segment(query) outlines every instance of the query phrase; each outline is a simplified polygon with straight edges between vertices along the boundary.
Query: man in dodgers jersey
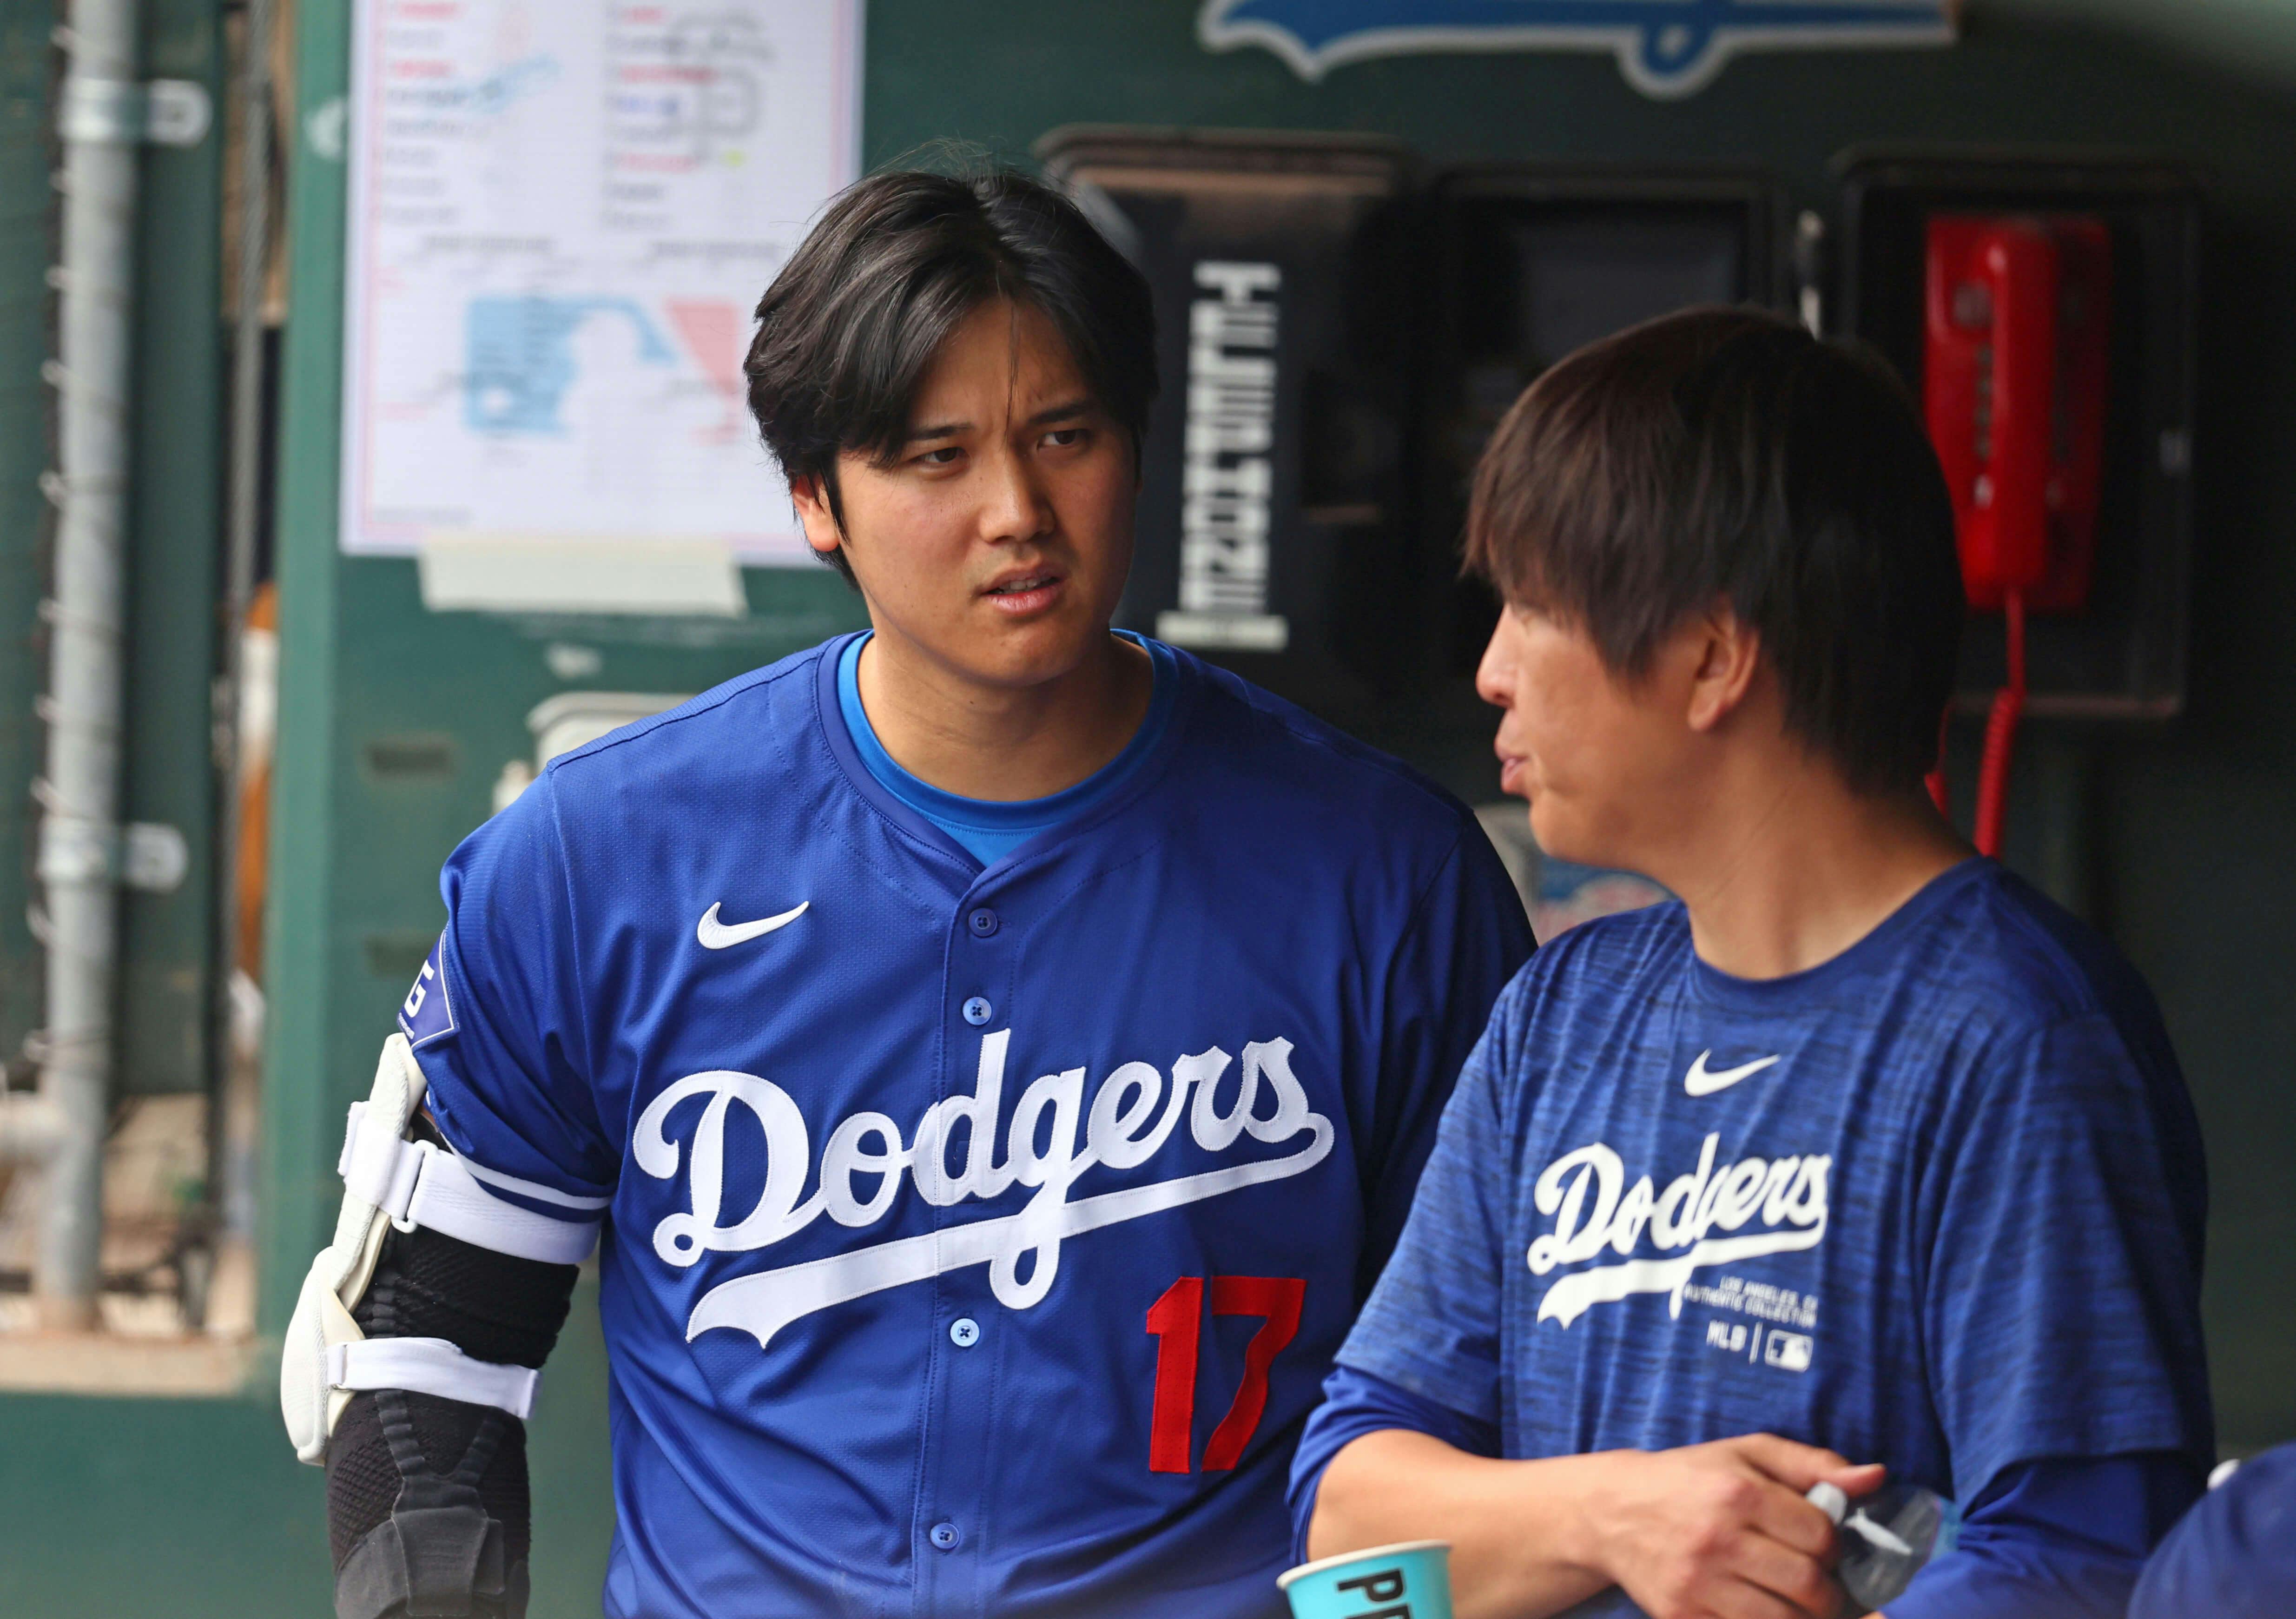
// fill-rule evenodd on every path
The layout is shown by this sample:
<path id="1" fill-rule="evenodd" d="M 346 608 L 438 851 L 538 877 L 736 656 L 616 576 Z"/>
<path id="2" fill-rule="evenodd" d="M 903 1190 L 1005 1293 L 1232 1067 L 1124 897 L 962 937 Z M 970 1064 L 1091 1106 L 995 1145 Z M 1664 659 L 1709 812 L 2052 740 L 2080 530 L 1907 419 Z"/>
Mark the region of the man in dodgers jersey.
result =
<path id="1" fill-rule="evenodd" d="M 1549 944 L 1509 988 L 1456 1089 L 1404 1238 L 1349 1342 L 1297 1458 L 1298 1515 L 1314 1554 L 1424 1535 L 1451 1539 L 1461 1615 L 1650 1615 L 1664 1619 L 1833 1619 L 1833 1525 L 1803 1493 L 1824 1480 L 1858 1498 L 1889 1478 L 1957 1501 L 1961 1541 L 1886 1605 L 1890 1619 L 2119 1619 L 2146 1550 L 2196 1493 L 2213 1444 L 2197 1306 L 2205 1196 L 2196 1123 L 2151 995 L 2105 941 L 1958 840 L 1921 791 L 1954 675 L 1962 604 L 1948 497 L 1910 403 L 1878 362 L 1751 311 L 1703 310 L 1655 322 L 1579 352 L 1539 380 L 1498 430 L 1479 474 L 1468 553 L 1509 600 L 1478 682 L 1505 711 L 1497 738 L 1507 789 L 1527 797 L 1542 846 L 1561 856 L 1650 873 L 1682 901 L 1579 925 Z"/>
<path id="2" fill-rule="evenodd" d="M 451 916 L 346 1147 L 346 1222 L 315 1271 L 283 1388 L 302 1453 L 326 1456 L 343 1619 L 375 1619 L 437 1598 L 516 1613 L 525 1576 L 522 1412 L 591 1229 L 599 1229 L 618 1520 L 603 1604 L 617 1619 L 842 1615 L 1275 1615 L 1289 1541 L 1283 1486 L 1300 1426 L 1397 1232 L 1454 1078 L 1496 995 L 1531 948 L 1518 899 L 1469 813 L 1414 774 L 1215 668 L 1108 629 L 1129 560 L 1140 435 L 1155 379 L 1147 286 L 1064 200 L 1022 178 L 885 174 L 841 197 L 767 293 L 749 366 L 752 404 L 816 547 L 859 586 L 873 629 L 787 659 L 565 757 L 453 855 L 441 885 Z"/>

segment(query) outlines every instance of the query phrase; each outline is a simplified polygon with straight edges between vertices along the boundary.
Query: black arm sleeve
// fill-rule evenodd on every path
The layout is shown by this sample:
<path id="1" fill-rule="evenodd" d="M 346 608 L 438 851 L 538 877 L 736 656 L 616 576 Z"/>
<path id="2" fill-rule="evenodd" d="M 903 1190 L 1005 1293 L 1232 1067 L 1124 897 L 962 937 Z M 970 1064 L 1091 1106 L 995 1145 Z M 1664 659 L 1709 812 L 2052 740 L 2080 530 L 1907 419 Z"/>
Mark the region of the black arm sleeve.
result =
<path id="1" fill-rule="evenodd" d="M 428 1614 L 472 1615 L 473 1619 L 519 1619 L 524 1612 L 530 1530 L 524 1425 L 504 1412 L 418 1393 L 382 1391 L 354 1393 L 328 1446 L 327 1493 L 339 1619 L 409 1619 Z M 446 1338 L 474 1360 L 539 1368 L 565 1322 L 578 1268 L 505 1256 L 432 1230 L 387 1233 L 373 1279 L 351 1314 L 367 1337 Z M 406 1570 L 407 1598 L 387 1601 L 389 1581 L 378 1585 L 376 1567 Z M 416 1134 L 438 1139 L 427 1119 L 417 1119 Z"/>

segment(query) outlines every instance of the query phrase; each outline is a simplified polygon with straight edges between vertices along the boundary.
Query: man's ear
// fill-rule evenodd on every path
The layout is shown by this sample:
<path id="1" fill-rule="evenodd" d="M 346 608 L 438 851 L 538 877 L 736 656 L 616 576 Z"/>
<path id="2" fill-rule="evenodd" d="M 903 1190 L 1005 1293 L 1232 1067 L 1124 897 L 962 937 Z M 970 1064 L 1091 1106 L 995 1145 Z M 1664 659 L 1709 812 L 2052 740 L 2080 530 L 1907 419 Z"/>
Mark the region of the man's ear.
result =
<path id="1" fill-rule="evenodd" d="M 838 549 L 844 540 L 840 527 L 827 500 L 824 481 L 816 476 L 791 479 L 790 492 L 809 547 L 825 556 Z"/>
<path id="2" fill-rule="evenodd" d="M 1755 684 L 1760 663 L 1760 636 L 1755 628 L 1740 618 L 1726 600 L 1716 604 L 1692 621 L 1697 645 L 1697 662 L 1692 676 L 1686 718 L 1693 730 L 1710 734 L 1742 705 Z"/>

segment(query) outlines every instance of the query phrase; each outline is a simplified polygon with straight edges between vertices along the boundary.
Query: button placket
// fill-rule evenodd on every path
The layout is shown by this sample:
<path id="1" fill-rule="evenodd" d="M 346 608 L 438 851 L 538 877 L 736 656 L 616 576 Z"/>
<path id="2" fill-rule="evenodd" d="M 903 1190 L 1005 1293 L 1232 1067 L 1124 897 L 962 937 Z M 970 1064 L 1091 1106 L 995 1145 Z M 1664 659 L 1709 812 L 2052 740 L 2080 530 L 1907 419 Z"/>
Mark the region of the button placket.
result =
<path id="1" fill-rule="evenodd" d="M 989 1483 L 984 1473 L 996 1447 L 987 1427 L 995 1357 L 980 1315 L 940 1312 L 979 1303 L 953 1277 L 940 1276 L 932 1282 L 936 1311 L 949 1346 L 931 1357 L 929 1426 L 939 1437 L 919 1483 L 919 1505 L 929 1516 L 923 1540 L 938 1557 L 918 1571 L 920 1596 L 934 1602 L 972 1584 L 981 1524 L 963 1524 L 944 1514 L 951 1503 L 980 1500 Z M 957 1002 L 958 1015 L 970 1031 L 953 1042 L 965 1059 L 953 1064 L 945 1095 L 965 1094 L 981 1041 L 1013 1014 L 988 994 L 1006 982 L 1002 917 L 993 905 L 972 903 L 956 911 L 946 992 L 953 996 L 969 977 L 974 983 Z M 964 1215 L 962 1209 L 936 1210 L 937 1225 Z"/>
<path id="2" fill-rule="evenodd" d="M 979 1577 L 983 1517 L 961 1523 L 948 1509 L 955 1505 L 984 1501 L 990 1484 L 988 1472 L 995 1449 L 989 1395 L 994 1377 L 993 1360 L 981 1315 L 967 1313 L 941 1317 L 948 1346 L 934 1355 L 932 1424 L 941 1437 L 918 1503 L 930 1516 L 924 1534 L 928 1547 L 939 1555 L 919 1568 L 920 1590 L 937 1605 L 959 1601 Z M 966 1297 L 960 1287 L 950 1303 L 960 1310 L 977 1310 L 982 1301 Z M 950 1280 L 938 1278 L 937 1288 Z"/>

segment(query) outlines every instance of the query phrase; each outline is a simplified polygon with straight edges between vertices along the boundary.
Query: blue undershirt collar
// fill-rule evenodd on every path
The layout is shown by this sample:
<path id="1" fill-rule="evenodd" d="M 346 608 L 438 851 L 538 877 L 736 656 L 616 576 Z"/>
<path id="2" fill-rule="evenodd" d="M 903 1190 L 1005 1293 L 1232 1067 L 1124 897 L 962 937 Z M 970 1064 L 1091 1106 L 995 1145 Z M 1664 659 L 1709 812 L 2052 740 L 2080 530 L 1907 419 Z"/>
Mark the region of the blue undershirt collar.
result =
<path id="1" fill-rule="evenodd" d="M 1126 631 L 1113 631 L 1149 651 L 1153 665 L 1153 690 L 1148 712 L 1122 752 L 1085 780 L 1059 793 L 1031 800 L 1006 801 L 974 800 L 947 793 L 919 779 L 895 762 L 876 736 L 860 697 L 857 676 L 861 650 L 871 637 L 867 631 L 855 637 L 840 650 L 837 670 L 837 688 L 841 717 L 861 761 L 877 785 L 934 825 L 985 866 L 992 865 L 1029 840 L 1094 810 L 1125 788 L 1153 750 L 1170 719 L 1179 684 L 1176 656 L 1167 645 Z"/>

